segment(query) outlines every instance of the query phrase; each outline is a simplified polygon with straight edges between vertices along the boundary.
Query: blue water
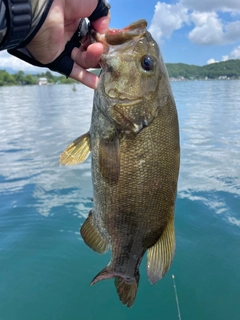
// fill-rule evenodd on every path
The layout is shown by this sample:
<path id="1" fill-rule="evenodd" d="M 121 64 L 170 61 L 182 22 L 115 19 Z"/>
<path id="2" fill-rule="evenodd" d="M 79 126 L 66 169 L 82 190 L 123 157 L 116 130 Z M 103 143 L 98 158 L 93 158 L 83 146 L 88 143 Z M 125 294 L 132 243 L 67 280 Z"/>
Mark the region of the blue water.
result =
<path id="1" fill-rule="evenodd" d="M 58 163 L 59 156 L 69 142 L 88 130 L 91 116 L 92 91 L 79 84 L 75 93 L 70 85 L 21 87 L 0 87 L 0 269 L 0 320 L 19 320 L 102 319 L 178 320 L 178 316 L 172 277 L 174 273 L 182 320 L 240 319 L 240 94 L 240 81 L 195 81 L 171 83 L 178 108 L 181 137 L 181 164 L 176 211 L 176 227 L 177 249 L 172 267 L 164 278 L 152 287 L 146 277 L 146 259 L 142 263 L 140 284 L 135 304 L 128 310 L 119 300 L 112 280 L 103 281 L 90 288 L 91 279 L 109 262 L 110 254 L 98 255 L 86 246 L 79 235 L 79 230 L 91 207 L 92 187 L 91 183 L 90 160 L 81 165 L 73 167 L 60 167 Z"/>

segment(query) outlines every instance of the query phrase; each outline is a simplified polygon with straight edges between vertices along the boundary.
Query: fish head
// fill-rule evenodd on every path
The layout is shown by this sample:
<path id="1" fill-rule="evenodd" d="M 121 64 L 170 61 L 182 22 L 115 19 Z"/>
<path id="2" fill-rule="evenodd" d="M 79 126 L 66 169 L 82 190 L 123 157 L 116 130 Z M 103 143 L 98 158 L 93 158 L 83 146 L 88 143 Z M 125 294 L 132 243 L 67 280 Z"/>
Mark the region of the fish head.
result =
<path id="1" fill-rule="evenodd" d="M 150 124 L 157 115 L 161 106 L 165 104 L 171 91 L 169 84 L 167 72 L 158 45 L 147 30 L 147 22 L 143 19 L 137 21 L 122 29 L 110 29 L 104 34 L 100 34 L 92 29 L 90 33 L 93 42 L 99 42 L 103 44 L 104 50 L 100 63 L 102 70 L 100 75 L 100 79 L 97 91 L 98 106 L 105 115 L 113 120 L 122 131 L 137 133 Z"/>

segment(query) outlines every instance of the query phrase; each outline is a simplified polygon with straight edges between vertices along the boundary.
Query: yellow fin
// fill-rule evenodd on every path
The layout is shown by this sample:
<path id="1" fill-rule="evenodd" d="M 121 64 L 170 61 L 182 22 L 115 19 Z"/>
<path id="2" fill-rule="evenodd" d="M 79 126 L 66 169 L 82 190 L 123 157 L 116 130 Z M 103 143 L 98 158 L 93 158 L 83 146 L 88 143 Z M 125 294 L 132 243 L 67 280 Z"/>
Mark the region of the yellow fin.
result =
<path id="1" fill-rule="evenodd" d="M 63 152 L 60 157 L 59 161 L 61 165 L 65 165 L 68 166 L 78 164 L 83 162 L 86 160 L 90 153 L 90 143 L 91 139 L 88 131 L 87 133 L 79 137 L 72 142 Z"/>
<path id="2" fill-rule="evenodd" d="M 82 226 L 80 230 L 80 232 L 86 244 L 93 250 L 101 254 L 105 253 L 107 251 L 108 247 L 108 243 L 101 235 L 95 226 L 94 227 L 92 216 L 92 212 L 91 210 L 88 217 Z"/>
<path id="3" fill-rule="evenodd" d="M 172 262 L 175 250 L 175 240 L 174 221 L 173 217 L 168 223 L 163 232 L 163 233 L 159 239 L 155 244 L 155 245 L 148 249 L 147 260 L 147 270 L 148 278 L 151 284 L 153 284 L 162 278 L 168 270 Z"/>

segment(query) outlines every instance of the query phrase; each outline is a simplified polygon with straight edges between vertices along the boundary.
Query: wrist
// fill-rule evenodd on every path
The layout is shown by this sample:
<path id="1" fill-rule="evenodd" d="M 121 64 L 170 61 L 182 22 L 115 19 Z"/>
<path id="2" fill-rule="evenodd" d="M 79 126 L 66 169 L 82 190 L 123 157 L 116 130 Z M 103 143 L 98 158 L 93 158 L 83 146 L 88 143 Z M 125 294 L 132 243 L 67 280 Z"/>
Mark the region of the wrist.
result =
<path id="1" fill-rule="evenodd" d="M 24 48 L 28 43 L 29 44 L 34 37 L 36 35 L 43 24 L 46 18 L 54 0 L 30 0 L 32 4 L 32 23 L 31 28 L 26 38 L 22 41 L 18 47 Z"/>
<path id="2" fill-rule="evenodd" d="M 7 32 L 7 28 L 6 13 L 6 8 L 5 3 L 1 0 L 0 1 L 0 44 L 2 43 L 5 36 Z"/>
<path id="3" fill-rule="evenodd" d="M 7 28 L 5 36 L 2 44 L 1 49 L 12 48 L 18 45 L 21 41 L 25 39 L 31 27 L 32 17 L 32 13 L 31 2 L 24 0 L 20 0 L 16 1 L 12 0 L 3 0 L 5 7 L 6 24 Z"/>
<path id="4" fill-rule="evenodd" d="M 5 8 L 5 18 L 6 28 L 1 32 L 0 37 L 0 49 L 8 49 L 24 47 L 30 42 L 39 30 L 46 18 L 49 10 L 52 4 L 53 0 L 2 0 L 2 7 Z"/>

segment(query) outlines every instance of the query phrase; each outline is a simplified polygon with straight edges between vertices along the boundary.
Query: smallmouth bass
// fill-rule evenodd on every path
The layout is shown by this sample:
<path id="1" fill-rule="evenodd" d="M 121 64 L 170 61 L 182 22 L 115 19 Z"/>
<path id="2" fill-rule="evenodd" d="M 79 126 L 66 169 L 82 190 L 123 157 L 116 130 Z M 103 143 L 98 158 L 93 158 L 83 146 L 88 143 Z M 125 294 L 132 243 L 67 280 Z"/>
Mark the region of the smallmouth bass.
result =
<path id="1" fill-rule="evenodd" d="M 175 249 L 174 210 L 178 178 L 180 155 L 178 117 L 165 66 L 158 45 L 146 29 L 147 25 L 146 20 L 140 20 L 121 30 L 109 29 L 105 35 L 100 35 L 91 29 L 91 40 L 103 43 L 104 51 L 100 63 L 102 68 L 99 84 L 94 96 L 91 126 L 89 131 L 72 142 L 60 156 L 60 163 L 64 165 L 71 165 L 84 162 L 91 152 L 92 156 L 92 177 L 94 194 L 93 207 L 81 228 L 80 232 L 86 244 L 92 249 L 101 254 L 106 252 L 110 247 L 112 254 L 111 262 L 92 280 L 91 285 L 101 280 L 114 278 L 117 292 L 121 301 L 130 308 L 134 303 L 140 279 L 139 268 L 143 255 L 147 250 L 147 273 L 150 283 L 153 284 L 162 278 L 168 270 L 172 261 Z"/>

